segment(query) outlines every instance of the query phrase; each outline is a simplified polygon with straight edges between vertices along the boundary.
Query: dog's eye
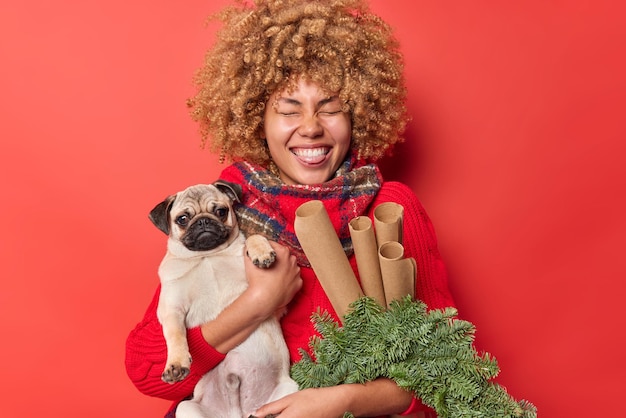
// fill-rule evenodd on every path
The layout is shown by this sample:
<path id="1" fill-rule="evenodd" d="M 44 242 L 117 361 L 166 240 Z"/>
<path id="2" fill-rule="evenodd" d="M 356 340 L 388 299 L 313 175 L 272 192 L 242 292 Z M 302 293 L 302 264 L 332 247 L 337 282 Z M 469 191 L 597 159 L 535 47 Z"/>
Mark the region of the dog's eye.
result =
<path id="1" fill-rule="evenodd" d="M 175 221 L 178 225 L 183 227 L 187 226 L 187 225 L 189 221 L 189 217 L 187 214 L 183 214 L 183 215 L 178 216 Z"/>
<path id="2" fill-rule="evenodd" d="M 219 207 L 221 208 L 216 208 L 214 212 L 217 217 L 221 219 L 225 219 L 227 216 L 229 212 L 228 208 L 227 208 Z"/>

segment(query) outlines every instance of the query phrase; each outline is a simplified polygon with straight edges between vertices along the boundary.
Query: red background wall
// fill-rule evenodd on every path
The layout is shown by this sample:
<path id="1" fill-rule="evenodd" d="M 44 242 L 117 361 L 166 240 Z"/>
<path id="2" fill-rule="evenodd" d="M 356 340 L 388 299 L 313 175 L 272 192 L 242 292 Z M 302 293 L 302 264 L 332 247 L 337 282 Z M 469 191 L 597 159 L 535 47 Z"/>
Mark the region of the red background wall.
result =
<path id="1" fill-rule="evenodd" d="M 478 325 L 477 346 L 495 355 L 503 371 L 497 380 L 515 396 L 535 402 L 542 417 L 589 416 L 619 416 L 626 368 L 622 356 L 626 226 L 624 214 L 625 93 L 624 30 L 617 9 L 607 1 L 463 2 L 374 0 L 371 7 L 394 26 L 405 51 L 413 121 L 395 159 L 382 165 L 388 178 L 404 180 L 418 193 L 436 225 L 442 252 L 450 269 L 451 285 L 463 316 Z M 165 248 L 165 237 L 150 224 L 146 214 L 161 198 L 190 184 L 214 180 L 221 168 L 214 157 L 200 148 L 196 128 L 187 115 L 185 100 L 191 91 L 190 79 L 211 39 L 212 29 L 203 27 L 204 17 L 227 1 L 29 1 L 4 3 L 0 17 L 0 161 L 2 234 L 0 240 L 0 333 L 2 417 L 60 416 L 121 417 L 162 415 L 168 403 L 139 394 L 127 379 L 123 366 L 125 336 L 140 318 L 157 284 L 156 269 Z"/>

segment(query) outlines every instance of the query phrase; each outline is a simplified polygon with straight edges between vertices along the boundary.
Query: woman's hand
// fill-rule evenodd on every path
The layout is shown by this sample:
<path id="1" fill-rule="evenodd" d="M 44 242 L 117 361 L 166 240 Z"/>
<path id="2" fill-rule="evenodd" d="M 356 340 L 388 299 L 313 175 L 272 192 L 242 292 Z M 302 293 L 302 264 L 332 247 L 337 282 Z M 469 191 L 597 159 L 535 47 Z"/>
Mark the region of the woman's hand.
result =
<path id="1" fill-rule="evenodd" d="M 347 410 L 347 405 L 342 395 L 341 386 L 323 388 L 307 389 L 291 394 L 258 409 L 253 416 L 259 418 L 263 418 L 269 415 L 277 415 L 281 418 L 299 418 L 303 417 L 312 418 L 341 418 Z"/>
<path id="2" fill-rule="evenodd" d="M 276 253 L 276 259 L 270 268 L 264 269 L 255 266 L 249 257 L 245 257 L 245 266 L 246 276 L 249 286 L 246 292 L 253 304 L 251 308 L 259 310 L 259 315 L 266 318 L 274 314 L 282 315 L 287 305 L 293 298 L 302 286 L 302 280 L 300 276 L 300 269 L 296 262 L 295 256 L 291 255 L 288 248 L 270 240 L 270 244 Z"/>

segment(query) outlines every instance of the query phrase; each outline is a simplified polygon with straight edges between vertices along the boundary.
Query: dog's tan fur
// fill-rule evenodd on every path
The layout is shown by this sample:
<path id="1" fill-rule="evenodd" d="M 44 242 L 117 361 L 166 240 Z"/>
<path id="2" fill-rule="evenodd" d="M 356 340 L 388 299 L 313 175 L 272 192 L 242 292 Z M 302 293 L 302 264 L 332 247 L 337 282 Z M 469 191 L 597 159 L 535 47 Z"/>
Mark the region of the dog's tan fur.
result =
<path id="1" fill-rule="evenodd" d="M 251 236 L 246 240 L 239 230 L 232 203 L 239 198 L 240 188 L 230 183 L 218 182 L 212 185 L 196 185 L 167 198 L 153 209 L 149 217 L 157 227 L 169 235 L 166 254 L 159 268 L 161 291 L 157 312 L 167 345 L 167 361 L 162 380 L 172 384 L 186 378 L 192 361 L 186 338 L 186 328 L 195 327 L 212 320 L 247 288 L 243 261 L 244 249 L 258 267 L 269 267 L 274 261 L 275 253 L 265 238 L 257 235 Z M 195 387 L 193 400 L 182 402 L 177 408 L 177 417 L 206 417 L 237 418 L 246 417 L 260 406 L 297 390 L 297 385 L 289 376 L 289 355 L 277 320 L 273 318 L 266 321 L 245 341 L 227 354 L 226 359 L 203 377 Z M 194 242 L 196 238 L 205 240 L 204 247 Z"/>

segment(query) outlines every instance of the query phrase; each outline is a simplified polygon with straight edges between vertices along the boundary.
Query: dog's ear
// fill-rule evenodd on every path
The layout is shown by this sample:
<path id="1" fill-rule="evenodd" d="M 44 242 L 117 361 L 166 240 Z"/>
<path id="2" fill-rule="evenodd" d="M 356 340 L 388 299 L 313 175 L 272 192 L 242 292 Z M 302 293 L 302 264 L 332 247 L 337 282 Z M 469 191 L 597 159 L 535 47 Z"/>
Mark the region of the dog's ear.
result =
<path id="1" fill-rule="evenodd" d="M 170 225 L 169 214 L 176 196 L 172 195 L 165 199 L 165 200 L 154 207 L 149 214 L 149 218 L 156 227 L 167 235 L 171 234 L 170 233 Z"/>
<path id="2" fill-rule="evenodd" d="M 242 194 L 242 188 L 240 184 L 225 181 L 223 180 L 219 180 L 213 183 L 216 188 L 223 193 L 227 194 L 233 202 L 241 202 Z"/>

